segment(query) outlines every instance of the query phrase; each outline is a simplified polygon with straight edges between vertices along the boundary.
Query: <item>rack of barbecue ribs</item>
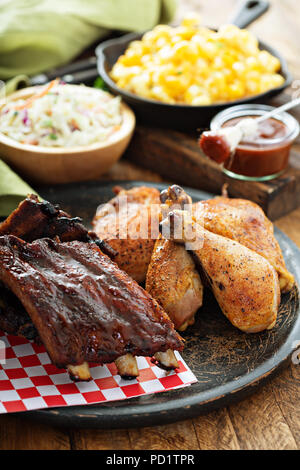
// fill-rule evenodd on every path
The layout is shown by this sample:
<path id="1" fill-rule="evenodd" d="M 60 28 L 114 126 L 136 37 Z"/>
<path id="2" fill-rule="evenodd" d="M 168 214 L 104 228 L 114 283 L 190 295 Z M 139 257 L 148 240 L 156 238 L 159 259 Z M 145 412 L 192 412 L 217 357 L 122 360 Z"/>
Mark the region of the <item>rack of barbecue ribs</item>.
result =
<path id="1" fill-rule="evenodd" d="M 0 225 L 0 236 L 7 235 L 14 235 L 26 241 L 30 242 L 40 238 L 53 238 L 58 237 L 62 241 L 68 241 L 77 240 L 89 243 L 94 242 L 107 254 L 112 258 L 116 253 L 109 245 L 97 238 L 95 234 L 87 230 L 81 222 L 80 218 L 73 218 L 67 213 L 63 211 L 57 206 L 53 206 L 50 202 L 44 201 L 40 202 L 36 195 L 29 195 Z M 7 333 L 24 336 L 28 339 L 38 339 L 38 334 L 27 313 L 19 300 L 0 282 L 0 328 Z"/>
<path id="2" fill-rule="evenodd" d="M 128 378 L 136 377 L 138 373 L 135 355 L 153 356 L 159 366 L 169 369 L 179 367 L 173 350 L 182 350 L 183 344 L 167 315 L 150 295 L 115 264 L 99 247 L 103 247 L 112 255 L 112 250 L 84 228 L 78 219 L 59 220 L 70 217 L 48 203 L 39 203 L 36 198 L 30 197 L 0 226 L 0 278 L 4 294 L 0 309 L 4 305 L 6 312 L 5 320 L 9 320 L 8 312 L 19 317 L 20 323 L 15 319 L 5 326 L 8 332 L 11 325 L 16 333 L 23 334 L 25 330 L 19 327 L 32 328 L 31 334 L 34 339 L 39 338 L 45 346 L 53 363 L 60 367 L 66 367 L 74 380 L 90 380 L 88 361 L 101 364 L 115 361 L 121 376 Z M 33 227 L 27 219 L 27 225 L 19 215 L 26 213 L 29 204 L 34 208 L 33 215 L 44 227 L 38 227 L 38 233 L 33 233 Z M 45 238 L 37 239 L 30 243 L 12 234 L 7 234 L 10 230 L 28 239 L 38 236 L 55 235 L 55 239 Z M 54 228 L 55 224 L 60 228 L 63 224 L 70 233 L 59 232 L 59 238 Z M 62 243 L 61 238 L 71 239 L 70 231 L 81 239 Z M 26 215 L 30 218 L 30 212 Z"/>
<path id="3" fill-rule="evenodd" d="M 76 241 L 62 243 L 54 240 L 40 239 L 29 244 L 12 235 L 0 236 L 0 280 L 20 301 L 28 313 L 52 361 L 57 367 L 68 368 L 75 379 L 88 379 L 87 362 L 103 364 L 112 362 L 126 354 L 152 356 L 159 352 L 182 349 L 182 343 L 167 315 L 151 296 L 126 274 L 119 269 L 95 244 Z"/>

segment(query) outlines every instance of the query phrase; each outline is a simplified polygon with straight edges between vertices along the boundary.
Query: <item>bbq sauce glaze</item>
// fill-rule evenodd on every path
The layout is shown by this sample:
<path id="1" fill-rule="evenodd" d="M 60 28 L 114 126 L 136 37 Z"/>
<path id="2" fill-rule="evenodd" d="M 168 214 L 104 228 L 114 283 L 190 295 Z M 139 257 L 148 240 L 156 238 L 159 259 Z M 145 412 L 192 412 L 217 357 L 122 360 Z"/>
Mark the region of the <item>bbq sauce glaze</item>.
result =
<path id="1" fill-rule="evenodd" d="M 113 362 L 117 358 L 127 353 L 152 357 L 156 352 L 169 349 L 182 350 L 184 345 L 166 314 L 154 299 L 105 255 L 100 250 L 96 245 L 77 241 L 61 243 L 46 238 L 27 243 L 12 235 L 0 237 L 0 279 L 18 298 L 31 318 L 53 363 L 58 367 L 66 368 L 70 364 L 81 364 L 85 361 L 100 364 Z"/>
<path id="2" fill-rule="evenodd" d="M 287 167 L 288 163 L 289 154 L 292 142 L 289 138 L 290 131 L 288 127 L 282 122 L 273 118 L 269 118 L 259 124 L 258 131 L 256 135 L 243 141 L 239 144 L 233 157 L 225 162 L 224 167 L 234 173 L 254 177 L 258 177 L 276 174 L 281 172 Z M 254 117 L 252 116 L 243 116 L 226 121 L 222 127 L 226 127 L 235 125 L 242 119 Z"/>

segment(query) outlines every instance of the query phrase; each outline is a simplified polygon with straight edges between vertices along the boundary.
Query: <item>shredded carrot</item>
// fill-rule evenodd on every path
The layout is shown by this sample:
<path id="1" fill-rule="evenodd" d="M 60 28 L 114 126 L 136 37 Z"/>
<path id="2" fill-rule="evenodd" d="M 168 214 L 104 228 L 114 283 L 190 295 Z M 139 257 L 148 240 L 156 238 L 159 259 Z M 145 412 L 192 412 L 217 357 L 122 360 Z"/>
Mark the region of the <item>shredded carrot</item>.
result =
<path id="1" fill-rule="evenodd" d="M 37 99 L 38 99 L 46 95 L 53 87 L 59 83 L 59 79 L 55 79 L 51 81 L 41 92 L 37 93 L 31 97 L 27 100 L 26 100 L 24 104 L 20 105 L 15 107 L 15 110 L 21 110 L 30 107 L 33 102 Z"/>
<path id="2" fill-rule="evenodd" d="M 79 130 L 80 128 L 75 120 L 76 119 L 72 119 L 71 121 L 71 125 L 75 128 L 73 129 Z"/>

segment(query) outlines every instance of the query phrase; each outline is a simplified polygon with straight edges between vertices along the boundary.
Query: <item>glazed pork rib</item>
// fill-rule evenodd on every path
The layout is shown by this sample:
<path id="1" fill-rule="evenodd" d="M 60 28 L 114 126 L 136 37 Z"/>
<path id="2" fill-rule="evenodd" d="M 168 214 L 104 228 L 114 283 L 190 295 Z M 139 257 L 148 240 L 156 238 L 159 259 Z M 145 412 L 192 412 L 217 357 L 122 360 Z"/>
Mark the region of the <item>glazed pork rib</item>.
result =
<path id="1" fill-rule="evenodd" d="M 81 222 L 80 218 L 73 218 L 67 213 L 47 201 L 40 202 L 36 195 L 28 195 L 10 215 L 0 225 L 0 236 L 7 235 L 14 235 L 26 241 L 30 242 L 40 238 L 54 238 L 58 237 L 62 241 L 69 241 L 78 240 L 86 242 L 94 242 L 101 248 L 103 252 L 113 258 L 115 254 L 114 250 L 107 244 L 98 239 L 94 233 L 87 230 Z M 0 282 L 0 328 L 7 333 L 25 337 L 30 340 L 32 339 L 37 340 L 38 336 L 37 332 L 21 302 Z"/>
<path id="2" fill-rule="evenodd" d="M 22 336 L 29 340 L 33 340 L 38 341 L 38 334 L 28 314 L 19 300 L 15 295 L 0 282 L 0 329 L 11 335 Z"/>
<path id="3" fill-rule="evenodd" d="M 94 242 L 100 247 L 102 251 L 112 258 L 116 257 L 117 253 L 109 244 L 104 241 L 99 239 L 95 233 L 87 230 L 81 222 L 80 217 L 72 218 L 69 214 L 47 201 L 40 202 L 36 195 L 29 195 L 25 200 L 20 203 L 18 207 L 4 222 L 0 224 L 0 235 L 14 235 L 26 241 L 33 241 L 40 238 L 54 238 L 58 237 L 62 241 L 68 241 L 79 240 L 89 243 Z M 10 334 L 20 335 L 30 339 L 39 340 L 38 334 L 30 318 L 22 305 L 17 298 L 0 284 L 0 328 Z M 130 354 L 126 354 L 124 358 L 120 358 L 116 361 L 116 365 L 121 376 L 129 379 L 138 376 L 138 371 L 136 359 Z"/>
<path id="4" fill-rule="evenodd" d="M 29 340 L 33 340 L 39 344 L 41 341 L 37 331 L 30 317 L 17 297 L 0 282 L 0 329 L 11 335 L 23 336 Z M 136 358 L 129 353 L 115 360 L 115 362 L 120 376 L 125 379 L 133 379 L 139 375 Z M 74 372 L 72 372 L 72 376 L 75 376 Z M 83 372 L 81 369 L 81 377 Z"/>
<path id="5" fill-rule="evenodd" d="M 61 210 L 59 206 L 55 206 L 47 201 L 40 202 L 36 195 L 29 195 L 10 215 L 7 219 L 0 224 L 0 236 L 7 235 L 13 235 L 25 241 L 30 242 L 43 238 L 54 238 L 58 237 L 62 242 L 66 242 L 76 240 L 86 242 L 94 242 L 100 247 L 103 252 L 107 254 L 112 258 L 117 254 L 106 242 L 99 239 L 96 234 L 87 230 L 79 217 L 73 218 L 67 213 Z"/>
<path id="6" fill-rule="evenodd" d="M 80 240 L 87 241 L 88 231 L 81 223 L 79 218 L 72 218 L 65 212 L 46 201 L 40 202 L 37 196 L 33 195 L 29 195 L 25 200 L 20 203 L 16 210 L 12 212 L 6 220 L 0 224 L 0 236 L 5 235 L 14 235 L 26 241 L 30 242 L 42 238 L 53 238 L 57 236 L 63 241 Z"/>
<path id="7" fill-rule="evenodd" d="M 83 377 L 76 377 L 77 371 L 86 371 L 86 363 L 93 362 L 102 364 L 111 362 L 127 354 L 153 356 L 158 352 L 164 352 L 168 350 L 183 350 L 183 344 L 167 315 L 152 297 L 126 274 L 118 268 L 116 264 L 95 245 L 76 241 L 62 243 L 48 239 L 37 240 L 32 243 L 27 243 L 14 236 L 9 235 L 0 237 L 0 281 L 16 295 L 30 316 L 51 359 L 56 366 L 63 368 L 69 368 L 75 379 Z"/>

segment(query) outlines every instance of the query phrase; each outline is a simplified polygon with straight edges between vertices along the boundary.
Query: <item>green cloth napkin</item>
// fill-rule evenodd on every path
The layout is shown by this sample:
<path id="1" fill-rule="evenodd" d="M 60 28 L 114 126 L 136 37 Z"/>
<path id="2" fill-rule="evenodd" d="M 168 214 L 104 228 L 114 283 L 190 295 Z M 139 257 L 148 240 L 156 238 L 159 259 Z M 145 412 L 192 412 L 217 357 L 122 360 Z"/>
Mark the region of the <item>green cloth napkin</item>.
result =
<path id="1" fill-rule="evenodd" d="M 21 74 L 28 75 L 36 74 L 64 64 L 71 60 L 87 47 L 107 34 L 113 29 L 125 31 L 141 31 L 153 28 L 156 24 L 169 22 L 172 18 L 176 8 L 177 0 L 12 0 L 0 0 L 0 79 L 6 80 Z"/>
<path id="2" fill-rule="evenodd" d="M 0 159 L 0 217 L 5 217 L 9 215 L 28 194 L 38 194 L 15 173 Z"/>
<path id="3" fill-rule="evenodd" d="M 30 82 L 29 77 L 23 74 L 21 74 L 11 79 L 5 83 L 5 96 L 7 96 L 20 88 L 22 88 L 30 86 Z M 2 99 L 1 89 L 0 91 L 0 98 Z"/>

